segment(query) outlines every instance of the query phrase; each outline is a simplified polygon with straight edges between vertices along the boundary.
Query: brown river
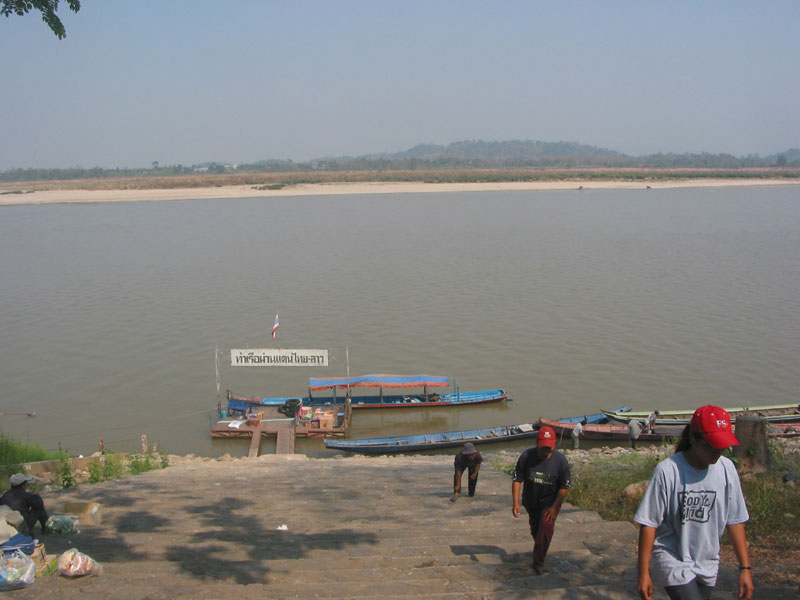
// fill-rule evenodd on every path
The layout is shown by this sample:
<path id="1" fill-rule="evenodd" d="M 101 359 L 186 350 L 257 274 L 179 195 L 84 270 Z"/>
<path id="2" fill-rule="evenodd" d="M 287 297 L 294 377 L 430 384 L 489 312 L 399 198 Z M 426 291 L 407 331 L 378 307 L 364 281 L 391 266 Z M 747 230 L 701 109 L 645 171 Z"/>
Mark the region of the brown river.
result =
<path id="1" fill-rule="evenodd" d="M 461 391 L 505 388 L 514 401 L 480 407 L 355 412 L 351 437 L 369 437 L 475 428 L 583 414 L 626 404 L 637 410 L 691 408 L 706 403 L 732 405 L 798 402 L 800 386 L 800 186 L 771 187 L 499 192 L 289 197 L 0 207 L 0 429 L 11 437 L 76 454 L 93 453 L 102 437 L 107 449 L 137 451 L 142 433 L 167 453 L 245 456 L 247 441 L 209 438 L 210 415 L 217 405 L 215 352 L 220 352 L 220 387 L 242 395 L 293 396 L 305 394 L 308 377 L 336 376 L 351 373 L 433 374 L 456 377 Z M 230 348 L 328 348 L 330 367 L 230 367 Z M 320 440 L 299 440 L 297 450 L 315 456 L 329 456 Z M 276 312 L 281 318 L 276 341 L 270 334 Z"/>

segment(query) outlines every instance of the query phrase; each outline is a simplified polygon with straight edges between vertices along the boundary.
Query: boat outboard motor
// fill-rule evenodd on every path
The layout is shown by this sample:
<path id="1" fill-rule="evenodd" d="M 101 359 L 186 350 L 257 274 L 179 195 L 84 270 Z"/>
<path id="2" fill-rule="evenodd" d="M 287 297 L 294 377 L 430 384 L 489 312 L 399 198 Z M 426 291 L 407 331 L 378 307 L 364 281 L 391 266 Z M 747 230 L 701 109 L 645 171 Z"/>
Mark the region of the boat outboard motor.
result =
<path id="1" fill-rule="evenodd" d="M 291 398 L 286 400 L 284 404 L 279 409 L 278 407 L 278 412 L 290 417 L 295 417 L 302 403 L 301 399 L 295 398 Z"/>

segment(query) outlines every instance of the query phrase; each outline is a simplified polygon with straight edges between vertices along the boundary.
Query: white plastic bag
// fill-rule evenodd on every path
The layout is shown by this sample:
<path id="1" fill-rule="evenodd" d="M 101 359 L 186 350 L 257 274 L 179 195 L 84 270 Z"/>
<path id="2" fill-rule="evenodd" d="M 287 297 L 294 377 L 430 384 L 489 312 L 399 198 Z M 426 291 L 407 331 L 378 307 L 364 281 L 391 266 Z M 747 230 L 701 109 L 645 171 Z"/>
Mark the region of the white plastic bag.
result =
<path id="1" fill-rule="evenodd" d="M 16 549 L 13 553 L 6 555 L 0 552 L 0 591 L 4 591 L 21 588 L 31 584 L 35 580 L 36 566 L 31 557 Z"/>
<path id="2" fill-rule="evenodd" d="M 102 566 L 89 556 L 80 552 L 75 548 L 71 548 L 59 556 L 58 561 L 58 570 L 63 576 L 74 577 L 86 575 L 100 575 L 102 572 Z"/>

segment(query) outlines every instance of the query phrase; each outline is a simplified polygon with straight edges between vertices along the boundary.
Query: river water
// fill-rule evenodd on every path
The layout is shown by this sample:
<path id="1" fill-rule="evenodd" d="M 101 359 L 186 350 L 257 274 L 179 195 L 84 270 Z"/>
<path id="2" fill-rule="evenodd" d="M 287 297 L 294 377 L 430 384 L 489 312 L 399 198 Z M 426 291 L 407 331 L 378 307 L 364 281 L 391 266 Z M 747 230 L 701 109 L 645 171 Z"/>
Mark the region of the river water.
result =
<path id="1" fill-rule="evenodd" d="M 243 456 L 247 441 L 209 439 L 210 412 L 217 404 L 214 354 L 219 351 L 221 387 L 245 395 L 303 396 L 308 377 L 346 375 L 348 353 L 350 373 L 423 373 L 456 377 L 461 391 L 506 388 L 514 402 L 456 409 L 357 411 L 352 421 L 353 438 L 472 428 L 581 414 L 626 404 L 637 410 L 691 408 L 706 403 L 729 405 L 797 402 L 800 385 L 800 186 L 775 187 L 499 192 L 293 197 L 0 207 L 0 428 L 12 437 L 79 454 L 95 451 L 100 437 L 113 451 L 136 451 L 142 433 L 168 453 Z M 230 348 L 328 348 L 332 362 L 328 368 L 231 368 Z M 298 450 L 314 456 L 328 455 L 320 440 L 298 440 Z M 273 343 L 270 333 L 276 312 L 281 316 L 278 337 Z"/>

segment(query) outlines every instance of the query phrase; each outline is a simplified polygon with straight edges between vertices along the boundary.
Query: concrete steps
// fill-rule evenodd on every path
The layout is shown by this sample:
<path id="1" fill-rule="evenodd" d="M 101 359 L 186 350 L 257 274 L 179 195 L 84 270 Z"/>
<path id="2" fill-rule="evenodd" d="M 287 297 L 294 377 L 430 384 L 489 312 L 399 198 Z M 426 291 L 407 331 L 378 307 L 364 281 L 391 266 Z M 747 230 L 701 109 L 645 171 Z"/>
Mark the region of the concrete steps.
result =
<path id="1" fill-rule="evenodd" d="M 566 505 L 560 514 L 548 559 L 549 574 L 537 577 L 530 568 L 532 544 L 526 517 L 512 518 L 509 477 L 484 464 L 475 497 L 449 502 L 452 482 L 452 457 L 309 459 L 266 456 L 248 460 L 187 464 L 122 480 L 87 486 L 63 494 L 66 499 L 97 501 L 103 506 L 103 526 L 86 527 L 72 540 L 50 535 L 44 540 L 49 554 L 75 546 L 104 565 L 101 577 L 73 580 L 52 576 L 14 593 L 14 597 L 44 600 L 79 597 L 88 599 L 237 598 L 400 600 L 409 599 L 597 599 L 620 600 L 636 598 L 636 531 L 630 523 L 604 523 L 597 514 Z M 725 592 L 717 591 L 714 598 L 726 598 Z"/>

